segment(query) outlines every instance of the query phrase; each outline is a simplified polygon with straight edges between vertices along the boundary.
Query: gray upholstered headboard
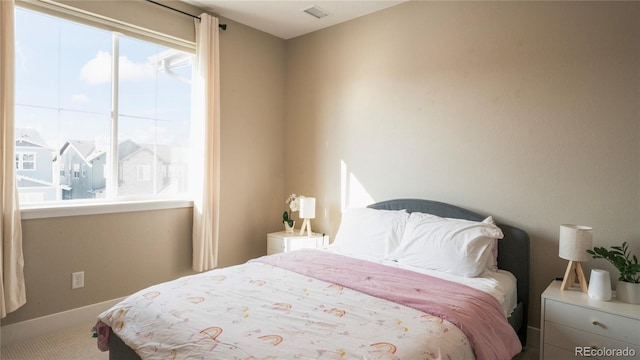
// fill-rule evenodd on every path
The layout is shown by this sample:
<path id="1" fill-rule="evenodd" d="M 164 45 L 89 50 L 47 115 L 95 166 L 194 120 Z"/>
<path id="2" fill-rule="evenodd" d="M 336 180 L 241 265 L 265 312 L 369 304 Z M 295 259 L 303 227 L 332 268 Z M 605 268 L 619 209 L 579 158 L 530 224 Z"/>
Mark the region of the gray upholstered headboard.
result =
<path id="1" fill-rule="evenodd" d="M 517 279 L 518 308 L 512 315 L 510 321 L 514 326 L 523 345 L 526 345 L 527 320 L 529 289 L 529 236 L 525 231 L 509 225 L 497 223 L 505 237 L 498 242 L 498 267 L 512 273 Z M 436 201 L 417 199 L 396 199 L 376 203 L 369 206 L 369 208 L 387 210 L 399 210 L 406 209 L 409 213 L 414 212 L 428 213 L 442 217 L 463 219 L 475 221 L 482 221 L 487 217 L 457 206 Z"/>

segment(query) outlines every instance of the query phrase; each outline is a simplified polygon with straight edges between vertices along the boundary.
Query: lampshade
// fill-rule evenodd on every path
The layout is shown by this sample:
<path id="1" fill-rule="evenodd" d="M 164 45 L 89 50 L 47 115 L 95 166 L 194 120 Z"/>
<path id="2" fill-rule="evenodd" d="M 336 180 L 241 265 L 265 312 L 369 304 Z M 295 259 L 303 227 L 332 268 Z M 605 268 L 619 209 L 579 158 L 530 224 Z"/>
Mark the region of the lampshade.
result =
<path id="1" fill-rule="evenodd" d="M 564 224 L 560 226 L 559 249 L 559 257 L 567 260 L 576 261 L 587 261 L 592 257 L 585 251 L 592 248 L 592 227 L 568 224 Z"/>
<path id="2" fill-rule="evenodd" d="M 303 219 L 311 219 L 315 218 L 315 197 L 298 197 L 299 213 L 299 217 Z"/>

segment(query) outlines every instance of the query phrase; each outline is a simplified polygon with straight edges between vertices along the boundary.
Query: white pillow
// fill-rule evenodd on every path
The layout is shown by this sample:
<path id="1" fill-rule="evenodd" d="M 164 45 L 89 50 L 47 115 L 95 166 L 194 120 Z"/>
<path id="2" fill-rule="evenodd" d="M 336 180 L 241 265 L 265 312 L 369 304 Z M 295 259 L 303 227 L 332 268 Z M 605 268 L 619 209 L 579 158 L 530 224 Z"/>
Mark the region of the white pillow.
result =
<path id="1" fill-rule="evenodd" d="M 493 248 L 497 245 L 495 240 L 502 238 L 503 234 L 499 227 L 492 223 L 492 219 L 488 218 L 483 222 L 478 222 L 458 219 L 442 218 L 434 215 L 421 213 L 412 213 L 406 223 L 403 235 L 400 244 L 391 257 L 402 264 L 440 271 L 466 277 L 475 277 L 483 273 L 492 257 Z"/>
<path id="2" fill-rule="evenodd" d="M 405 210 L 380 210 L 368 208 L 350 208 L 343 214 L 341 224 L 331 247 L 334 250 L 355 255 L 362 255 L 376 259 L 384 259 L 397 248 L 401 238 L 405 223 L 409 215 Z"/>
<path id="3" fill-rule="evenodd" d="M 492 253 L 487 263 L 487 269 L 494 272 L 499 271 L 497 259 L 498 257 L 498 239 L 499 241 L 498 237 L 495 241 L 492 251 Z M 483 223 L 486 223 L 496 225 L 496 224 L 492 217 L 490 216 L 483 220 Z"/>

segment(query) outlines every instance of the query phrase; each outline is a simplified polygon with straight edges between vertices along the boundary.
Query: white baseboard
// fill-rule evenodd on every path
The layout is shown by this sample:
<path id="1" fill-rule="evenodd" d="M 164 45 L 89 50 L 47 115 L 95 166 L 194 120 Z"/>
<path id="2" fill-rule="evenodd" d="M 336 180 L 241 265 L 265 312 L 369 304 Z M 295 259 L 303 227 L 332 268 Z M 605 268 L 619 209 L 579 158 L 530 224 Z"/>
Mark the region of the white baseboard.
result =
<path id="1" fill-rule="evenodd" d="M 0 346 L 5 346 L 10 344 L 29 340 L 52 333 L 53 332 L 84 323 L 94 322 L 97 321 L 97 316 L 125 298 L 119 298 L 70 310 L 33 319 L 0 327 Z M 91 330 L 87 329 L 88 333 Z"/>

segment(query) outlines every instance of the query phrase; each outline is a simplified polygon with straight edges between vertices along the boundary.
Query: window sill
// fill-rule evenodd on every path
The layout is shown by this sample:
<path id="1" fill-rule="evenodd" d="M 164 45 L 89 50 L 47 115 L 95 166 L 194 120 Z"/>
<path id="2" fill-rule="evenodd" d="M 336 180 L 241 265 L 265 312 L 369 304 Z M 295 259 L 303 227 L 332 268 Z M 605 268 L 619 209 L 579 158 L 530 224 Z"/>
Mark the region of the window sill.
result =
<path id="1" fill-rule="evenodd" d="M 193 207 L 193 201 L 189 200 L 179 200 L 174 199 L 170 200 L 134 201 L 123 201 L 108 203 L 84 203 L 66 204 L 42 206 L 26 206 L 21 209 L 21 219 L 25 220 L 60 217 L 90 215 L 106 214 L 127 212 L 171 209 Z"/>

